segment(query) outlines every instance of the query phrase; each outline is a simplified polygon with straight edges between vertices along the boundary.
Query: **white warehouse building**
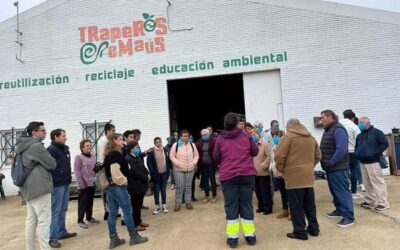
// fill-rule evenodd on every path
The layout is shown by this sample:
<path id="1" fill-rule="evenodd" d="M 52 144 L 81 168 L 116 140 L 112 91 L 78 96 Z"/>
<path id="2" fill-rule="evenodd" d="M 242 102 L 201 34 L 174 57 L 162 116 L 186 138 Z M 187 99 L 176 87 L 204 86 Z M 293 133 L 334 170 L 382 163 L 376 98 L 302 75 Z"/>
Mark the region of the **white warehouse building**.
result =
<path id="1" fill-rule="evenodd" d="M 353 109 L 358 116 L 368 116 L 376 127 L 387 133 L 400 122 L 400 14 L 384 11 L 313 0 L 202 0 L 107 1 L 49 0 L 0 24 L 0 95 L 1 167 L 0 171 L 5 174 L 4 187 L 7 194 L 14 194 L 18 191 L 12 184 L 7 156 L 15 144 L 15 139 L 30 121 L 43 121 L 48 131 L 58 128 L 66 130 L 72 158 L 79 152 L 79 142 L 85 137 L 97 138 L 103 125 L 111 120 L 119 132 L 138 127 L 142 132 L 141 147 L 145 149 L 152 146 L 154 137 L 159 136 L 165 140 L 174 131 L 189 129 L 195 136 L 208 124 L 221 129 L 224 114 L 230 111 L 244 114 L 248 121 L 262 120 L 266 129 L 273 118 L 280 121 L 282 127 L 289 118 L 299 118 L 319 141 L 323 130 L 314 126 L 314 119 L 322 110 L 331 109 L 341 117 L 344 110 Z M 48 134 L 46 145 L 51 141 Z"/>

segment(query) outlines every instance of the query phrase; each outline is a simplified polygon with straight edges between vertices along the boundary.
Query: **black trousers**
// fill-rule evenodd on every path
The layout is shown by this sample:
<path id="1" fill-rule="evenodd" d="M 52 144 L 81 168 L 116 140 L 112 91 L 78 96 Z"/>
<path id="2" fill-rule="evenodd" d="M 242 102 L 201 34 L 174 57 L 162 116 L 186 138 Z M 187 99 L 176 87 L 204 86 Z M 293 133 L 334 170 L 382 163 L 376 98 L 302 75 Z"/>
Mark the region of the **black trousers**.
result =
<path id="1" fill-rule="evenodd" d="M 206 164 L 202 165 L 202 173 L 203 187 L 205 192 L 205 196 L 208 197 L 209 197 L 209 193 L 210 189 L 209 182 L 211 183 L 211 188 L 212 196 L 215 197 L 217 196 L 216 185 L 215 173 L 214 166 L 211 164 Z"/>
<path id="2" fill-rule="evenodd" d="M 272 212 L 273 203 L 272 199 L 271 190 L 270 176 L 269 175 L 267 176 L 256 176 L 255 181 L 255 190 L 258 202 L 258 208 L 261 209 L 265 212 Z"/>
<path id="3" fill-rule="evenodd" d="M 3 187 L 4 186 L 0 185 L 0 191 L 1 199 L 2 197 L 5 201 L 6 198 Z"/>
<path id="4" fill-rule="evenodd" d="M 95 192 L 95 187 L 87 187 L 79 190 L 78 199 L 78 223 L 83 221 L 85 215 L 86 213 L 86 220 L 90 220 L 92 218 L 93 210 L 93 203 Z"/>
<path id="5" fill-rule="evenodd" d="M 319 225 L 317 221 L 315 201 L 314 188 L 300 188 L 298 189 L 288 189 L 287 191 L 290 207 L 289 205 L 293 227 L 294 228 L 293 233 L 298 236 L 303 237 L 307 237 L 307 232 L 314 234 L 319 234 Z M 307 218 L 308 224 L 306 229 L 305 217 Z"/>
<path id="6" fill-rule="evenodd" d="M 135 227 L 141 224 L 142 223 L 141 214 L 141 210 L 143 203 L 144 197 L 146 193 L 134 193 L 131 191 L 129 191 L 129 193 L 131 197 L 132 215 Z"/>
<path id="7" fill-rule="evenodd" d="M 276 187 L 280 190 L 282 206 L 282 209 L 287 210 L 288 210 L 288 197 L 285 186 L 285 182 L 283 178 L 274 178 L 275 183 L 275 187 Z"/>

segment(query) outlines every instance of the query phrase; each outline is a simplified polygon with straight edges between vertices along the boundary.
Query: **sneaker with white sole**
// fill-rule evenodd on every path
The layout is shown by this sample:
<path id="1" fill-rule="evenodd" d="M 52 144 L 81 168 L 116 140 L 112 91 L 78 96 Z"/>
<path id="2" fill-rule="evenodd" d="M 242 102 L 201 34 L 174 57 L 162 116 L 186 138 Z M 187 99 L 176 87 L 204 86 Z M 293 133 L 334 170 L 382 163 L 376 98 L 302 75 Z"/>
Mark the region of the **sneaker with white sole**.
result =
<path id="1" fill-rule="evenodd" d="M 365 188 L 363 184 L 359 184 L 358 187 L 359 190 L 363 192 L 366 192 Z"/>
<path id="2" fill-rule="evenodd" d="M 359 194 L 357 193 L 353 194 L 355 193 L 352 194 L 352 199 L 358 199 L 363 197 Z"/>
<path id="3" fill-rule="evenodd" d="M 158 214 L 161 210 L 160 211 L 160 206 L 159 205 L 155 205 L 153 211 L 153 215 L 154 215 Z"/>
<path id="4" fill-rule="evenodd" d="M 348 220 L 343 218 L 338 224 L 337 222 L 337 226 L 343 228 L 344 228 L 354 225 L 354 221 Z"/>
<path id="5" fill-rule="evenodd" d="M 80 228 L 87 229 L 88 227 L 88 226 L 85 222 L 81 221 L 83 222 L 79 222 L 78 225 Z"/>
<path id="6" fill-rule="evenodd" d="M 371 207 L 371 204 L 367 202 L 363 202 L 362 204 L 361 202 L 361 207 L 368 209 Z"/>
<path id="7" fill-rule="evenodd" d="M 168 208 L 166 204 L 162 204 L 162 209 L 164 213 L 168 213 L 169 212 Z"/>
<path id="8" fill-rule="evenodd" d="M 388 206 L 379 205 L 375 207 L 375 210 L 379 211 L 383 211 L 389 209 L 389 206 Z"/>

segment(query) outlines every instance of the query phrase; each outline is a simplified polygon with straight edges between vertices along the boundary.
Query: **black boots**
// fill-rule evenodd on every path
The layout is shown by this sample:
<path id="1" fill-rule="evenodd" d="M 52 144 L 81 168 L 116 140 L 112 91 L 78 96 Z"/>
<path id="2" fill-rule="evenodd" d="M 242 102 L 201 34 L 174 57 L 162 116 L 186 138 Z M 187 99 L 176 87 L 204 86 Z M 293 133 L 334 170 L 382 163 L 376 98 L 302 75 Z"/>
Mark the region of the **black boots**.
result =
<path id="1" fill-rule="evenodd" d="M 134 233 L 130 233 L 130 245 L 132 245 L 144 243 L 148 241 L 148 238 L 143 236 L 140 236 L 137 231 L 132 232 Z"/>
<path id="2" fill-rule="evenodd" d="M 110 235 L 110 240 L 111 240 L 110 242 L 109 249 L 112 249 L 117 247 L 126 243 L 124 239 L 120 239 L 117 234 L 113 234 L 115 235 Z"/>

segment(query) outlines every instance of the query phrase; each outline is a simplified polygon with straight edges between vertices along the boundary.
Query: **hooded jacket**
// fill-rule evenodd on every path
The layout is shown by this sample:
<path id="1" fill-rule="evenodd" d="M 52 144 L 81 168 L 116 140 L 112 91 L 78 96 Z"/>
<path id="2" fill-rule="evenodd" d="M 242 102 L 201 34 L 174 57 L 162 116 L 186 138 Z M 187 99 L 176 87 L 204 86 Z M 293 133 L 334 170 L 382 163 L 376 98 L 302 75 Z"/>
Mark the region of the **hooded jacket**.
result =
<path id="1" fill-rule="evenodd" d="M 313 187 L 314 179 L 314 168 L 321 158 L 321 152 L 315 139 L 306 128 L 301 124 L 295 124 L 290 128 L 286 134 L 281 137 L 275 152 L 275 159 L 276 169 L 283 174 L 285 182 L 286 189 L 308 188 Z"/>
<path id="2" fill-rule="evenodd" d="M 259 151 L 257 144 L 252 140 L 250 134 L 238 128 L 235 128 L 231 130 L 223 130 L 217 139 L 214 148 L 213 157 L 215 162 L 220 165 L 220 176 L 219 174 L 220 181 L 230 180 L 238 176 L 243 176 L 256 175 L 257 172 L 254 166 L 252 157 L 255 157 Z"/>
<path id="3" fill-rule="evenodd" d="M 22 195 L 25 201 L 28 201 L 35 198 L 53 191 L 53 183 L 51 173 L 56 167 L 56 161 L 48 152 L 42 143 L 36 141 L 30 137 L 22 137 L 18 139 L 16 149 L 16 153 L 22 154 L 22 161 L 25 168 L 33 169 L 32 171 L 26 180 L 24 184 L 20 189 Z"/>

